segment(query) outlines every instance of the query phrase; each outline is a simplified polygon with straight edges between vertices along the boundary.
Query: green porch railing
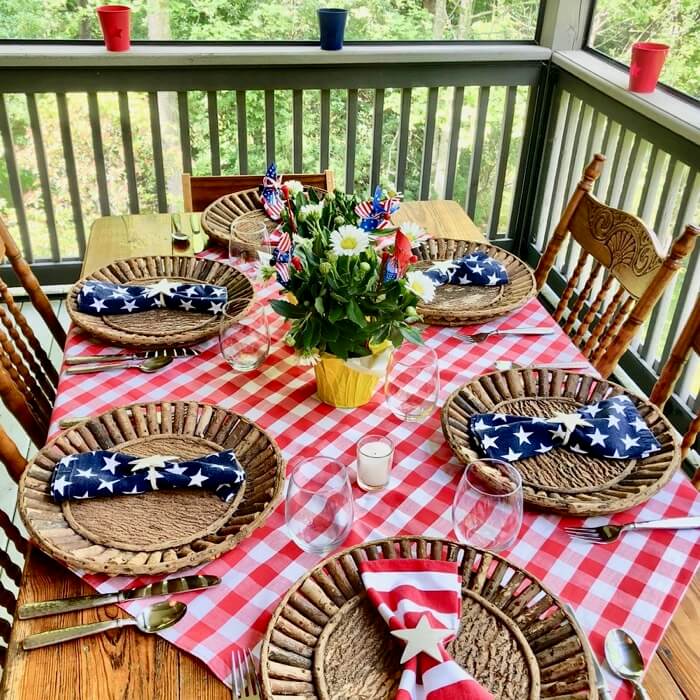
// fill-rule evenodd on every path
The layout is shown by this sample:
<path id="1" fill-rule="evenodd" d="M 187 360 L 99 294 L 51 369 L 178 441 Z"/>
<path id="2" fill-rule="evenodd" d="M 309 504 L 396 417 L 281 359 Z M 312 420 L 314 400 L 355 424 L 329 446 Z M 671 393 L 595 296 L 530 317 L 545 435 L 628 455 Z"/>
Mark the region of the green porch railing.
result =
<path id="1" fill-rule="evenodd" d="M 540 173 L 532 233 L 526 251 L 528 261 L 536 264 L 585 166 L 596 152 L 603 153 L 607 159 L 593 192 L 602 201 L 638 215 L 657 235 L 662 250 L 666 250 L 687 224 L 700 221 L 700 146 L 665 128 L 563 70 L 555 67 L 550 74 L 554 89 Z M 674 341 L 687 318 L 700 288 L 700 247 L 696 247 L 680 273 L 664 294 L 649 320 L 619 364 L 645 394 L 649 392 L 670 352 Z M 667 412 L 682 431 L 700 405 L 700 361 L 694 356 L 685 368 Z M 572 241 L 560 253 L 549 281 L 550 290 L 556 297 L 563 291 L 564 283 L 576 264 L 580 248 Z M 586 280 L 583 274 L 578 292 Z"/>

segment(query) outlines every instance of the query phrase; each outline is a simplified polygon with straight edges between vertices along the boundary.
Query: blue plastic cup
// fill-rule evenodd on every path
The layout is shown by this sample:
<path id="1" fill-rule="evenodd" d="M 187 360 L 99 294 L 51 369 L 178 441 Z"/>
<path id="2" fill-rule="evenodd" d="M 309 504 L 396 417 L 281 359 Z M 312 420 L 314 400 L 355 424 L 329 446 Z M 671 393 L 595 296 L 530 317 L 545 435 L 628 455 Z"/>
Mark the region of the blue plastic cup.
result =
<path id="1" fill-rule="evenodd" d="M 340 50 L 343 46 L 344 33 L 348 14 L 347 10 L 335 8 L 324 8 L 318 10 L 319 23 L 320 29 L 320 47 L 324 50 Z"/>

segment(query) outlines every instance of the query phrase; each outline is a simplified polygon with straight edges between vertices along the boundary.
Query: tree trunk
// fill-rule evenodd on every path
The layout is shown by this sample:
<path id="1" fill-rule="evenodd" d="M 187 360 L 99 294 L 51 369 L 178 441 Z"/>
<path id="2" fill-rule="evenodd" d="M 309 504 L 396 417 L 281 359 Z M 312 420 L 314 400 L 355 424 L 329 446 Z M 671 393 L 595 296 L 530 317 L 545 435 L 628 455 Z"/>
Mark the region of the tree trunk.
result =
<path id="1" fill-rule="evenodd" d="M 433 39 L 440 40 L 445 38 L 445 31 L 449 22 L 449 19 L 447 13 L 446 0 L 433 0 L 434 11 L 433 22 Z"/>
<path id="2" fill-rule="evenodd" d="M 458 18 L 456 33 L 456 39 L 461 40 L 467 39 L 471 32 L 471 28 L 473 9 L 473 0 L 461 0 L 459 5 Z"/>

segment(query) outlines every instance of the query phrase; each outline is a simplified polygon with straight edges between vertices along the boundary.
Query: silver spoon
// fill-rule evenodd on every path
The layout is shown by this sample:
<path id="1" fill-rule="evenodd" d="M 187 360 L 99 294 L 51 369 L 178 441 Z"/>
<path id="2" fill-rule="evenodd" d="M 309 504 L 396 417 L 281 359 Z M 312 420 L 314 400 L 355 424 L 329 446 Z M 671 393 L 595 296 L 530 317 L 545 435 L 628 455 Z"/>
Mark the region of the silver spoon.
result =
<path id="1" fill-rule="evenodd" d="M 131 362 L 94 364 L 90 365 L 82 365 L 70 366 L 66 371 L 67 374 L 75 374 L 90 373 L 104 371 L 110 371 L 115 369 L 136 368 L 145 373 L 152 373 L 157 371 L 169 364 L 174 360 L 173 356 L 165 355 L 160 355 L 151 357 L 138 364 Z"/>
<path id="2" fill-rule="evenodd" d="M 178 601 L 164 601 L 150 605 L 134 618 L 122 618 L 43 632 L 28 636 L 23 640 L 22 645 L 25 650 L 30 650 L 92 635 L 113 629 L 134 625 L 138 627 L 142 632 L 154 633 L 171 626 L 179 621 L 184 615 L 187 609 L 186 605 Z"/>
<path id="3" fill-rule="evenodd" d="M 625 630 L 617 628 L 609 631 L 605 640 L 605 656 L 610 669 L 619 677 L 630 682 L 635 688 L 637 696 L 640 700 L 651 700 L 641 683 L 644 671 L 644 662 L 640 651 L 635 641 Z"/>

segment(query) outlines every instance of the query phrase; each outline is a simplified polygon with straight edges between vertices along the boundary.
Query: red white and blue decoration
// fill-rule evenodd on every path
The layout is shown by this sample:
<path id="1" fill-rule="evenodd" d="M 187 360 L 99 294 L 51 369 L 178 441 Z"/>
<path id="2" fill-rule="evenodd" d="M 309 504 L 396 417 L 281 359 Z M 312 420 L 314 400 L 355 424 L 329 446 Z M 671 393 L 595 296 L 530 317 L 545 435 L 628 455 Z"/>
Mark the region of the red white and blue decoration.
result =
<path id="1" fill-rule="evenodd" d="M 399 209 L 400 204 L 400 200 L 399 196 L 385 197 L 381 186 L 377 186 L 373 198 L 359 203 L 355 208 L 355 212 L 360 219 L 359 227 L 366 231 L 370 231 L 381 230 L 392 225 L 391 220 L 391 215 Z"/>
<path id="2" fill-rule="evenodd" d="M 176 282 L 162 279 L 155 283 L 144 285 L 122 285 L 91 280 L 85 283 L 78 292 L 76 300 L 78 310 L 83 313 L 99 316 L 135 313 L 161 308 L 165 308 L 203 313 L 217 314 L 222 312 L 228 300 L 228 292 L 225 287 L 208 284 L 196 284 Z"/>
<path id="3" fill-rule="evenodd" d="M 574 452 L 600 458 L 620 460 L 644 458 L 660 449 L 660 445 L 628 396 L 621 395 L 585 406 L 572 413 L 561 413 L 547 419 L 497 413 L 477 414 L 470 417 L 470 429 L 482 452 L 488 457 L 513 462 L 564 447 Z"/>
<path id="4" fill-rule="evenodd" d="M 288 232 L 282 230 L 279 234 L 279 238 L 277 242 L 276 247 L 272 249 L 270 264 L 276 271 L 277 281 L 285 288 L 289 282 L 290 276 L 289 268 L 293 253 L 293 246 L 291 238 Z"/>
<path id="5" fill-rule="evenodd" d="M 245 480 L 245 472 L 232 449 L 181 462 L 175 456 L 153 456 L 141 458 L 124 453 L 108 451 L 96 451 L 65 456 L 56 464 L 51 483 L 51 495 L 56 502 L 122 495 L 135 495 L 153 491 L 183 488 L 201 488 L 214 492 L 223 502 L 229 502 L 235 498 Z"/>
<path id="6" fill-rule="evenodd" d="M 508 274 L 506 269 L 501 263 L 482 251 L 477 251 L 454 260 L 438 262 L 425 272 L 438 286 L 446 284 L 484 286 L 501 286 L 508 283 Z"/>
<path id="7" fill-rule="evenodd" d="M 396 559 L 382 559 L 371 561 L 363 561 L 358 565 L 368 597 L 388 626 L 392 634 L 405 643 L 401 661 L 403 669 L 395 700 L 493 700 L 493 696 L 451 658 L 445 648 L 445 644 L 455 637 L 459 628 L 461 609 L 460 579 L 457 563 L 448 561 Z"/>
<path id="8" fill-rule="evenodd" d="M 268 167 L 264 177 L 260 195 L 263 208 L 268 217 L 275 221 L 280 219 L 281 213 L 285 206 L 285 199 L 283 195 L 281 187 L 282 183 L 282 175 L 277 174 L 276 164 L 273 161 Z"/>
<path id="9" fill-rule="evenodd" d="M 393 281 L 402 278 L 405 274 L 410 264 L 417 262 L 417 257 L 413 254 L 410 241 L 399 228 L 395 233 L 394 240 L 393 249 L 391 253 L 384 251 L 383 256 L 384 271 L 383 278 L 385 282 Z"/>

